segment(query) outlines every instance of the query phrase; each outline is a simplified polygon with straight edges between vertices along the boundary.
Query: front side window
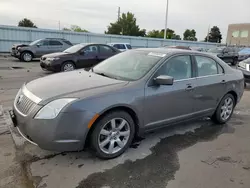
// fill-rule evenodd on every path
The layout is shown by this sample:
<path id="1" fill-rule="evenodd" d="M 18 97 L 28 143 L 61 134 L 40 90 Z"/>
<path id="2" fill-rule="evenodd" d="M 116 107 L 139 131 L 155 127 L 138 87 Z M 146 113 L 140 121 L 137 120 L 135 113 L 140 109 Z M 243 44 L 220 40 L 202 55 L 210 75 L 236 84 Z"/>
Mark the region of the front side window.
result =
<path id="1" fill-rule="evenodd" d="M 87 46 L 82 50 L 86 53 L 91 52 L 96 52 L 97 54 L 98 50 L 98 46 L 94 45 L 89 45 L 91 46 Z"/>
<path id="2" fill-rule="evenodd" d="M 63 45 L 61 42 L 54 40 L 50 41 L 49 40 L 49 45 L 54 46 L 58 46 Z"/>
<path id="3" fill-rule="evenodd" d="M 167 61 L 160 69 L 157 74 L 157 76 L 162 75 L 166 75 L 170 76 L 174 78 L 174 80 L 180 80 L 187 79 L 192 77 L 192 68 L 190 56 L 176 56 Z"/>
<path id="4" fill-rule="evenodd" d="M 47 40 L 41 40 L 41 41 L 37 43 L 37 45 L 44 46 L 48 46 L 49 45 L 49 41 Z"/>
<path id="5" fill-rule="evenodd" d="M 216 62 L 212 59 L 207 57 L 199 56 L 195 56 L 195 57 L 197 64 L 198 77 L 205 76 L 214 75 L 218 74 L 217 63 L 218 62 Z"/>
<path id="6" fill-rule="evenodd" d="M 93 68 L 93 72 L 97 74 L 104 75 L 113 78 L 117 79 L 124 80 L 134 81 L 139 79 L 146 75 L 162 58 L 166 56 L 166 54 L 152 53 L 141 51 L 132 51 L 128 50 L 130 51 L 123 52 L 109 58 L 103 61 L 97 65 Z"/>

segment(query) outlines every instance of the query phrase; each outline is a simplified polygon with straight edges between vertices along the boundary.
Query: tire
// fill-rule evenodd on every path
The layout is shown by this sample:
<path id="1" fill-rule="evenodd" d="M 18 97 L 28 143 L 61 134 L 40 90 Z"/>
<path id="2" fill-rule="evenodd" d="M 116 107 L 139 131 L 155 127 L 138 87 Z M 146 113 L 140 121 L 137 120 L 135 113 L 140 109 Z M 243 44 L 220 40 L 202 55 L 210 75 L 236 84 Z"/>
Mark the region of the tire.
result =
<path id="1" fill-rule="evenodd" d="M 236 56 L 234 59 L 233 57 L 233 62 L 231 63 L 234 67 L 238 62 L 238 58 Z"/>
<path id="2" fill-rule="evenodd" d="M 73 63 L 69 61 L 66 62 L 65 61 L 61 67 L 61 72 L 66 72 L 75 70 L 75 66 L 74 63 Z"/>
<path id="3" fill-rule="evenodd" d="M 111 159 L 119 156 L 126 151 L 131 144 L 135 134 L 135 125 L 133 120 L 131 116 L 127 113 L 123 111 L 114 111 L 109 113 L 103 117 L 95 124 L 92 126 L 95 126 L 91 135 L 91 147 L 95 155 L 100 158 L 105 159 Z M 116 126 L 116 131 L 114 128 L 112 131 L 112 121 L 115 128 Z M 123 128 L 119 129 L 119 127 L 120 126 Z M 122 126 L 120 125 L 125 124 Z"/>
<path id="4" fill-rule="evenodd" d="M 224 124 L 228 121 L 229 121 L 233 113 L 235 105 L 235 99 L 233 95 L 231 94 L 226 94 L 222 99 L 219 104 L 213 116 L 212 115 L 212 120 L 216 123 L 220 124 Z M 228 106 L 226 103 L 227 100 Z M 228 102 L 231 101 L 230 103 Z"/>
<path id="5" fill-rule="evenodd" d="M 33 54 L 30 52 L 23 52 L 21 55 L 21 60 L 25 62 L 31 62 L 33 58 Z"/>

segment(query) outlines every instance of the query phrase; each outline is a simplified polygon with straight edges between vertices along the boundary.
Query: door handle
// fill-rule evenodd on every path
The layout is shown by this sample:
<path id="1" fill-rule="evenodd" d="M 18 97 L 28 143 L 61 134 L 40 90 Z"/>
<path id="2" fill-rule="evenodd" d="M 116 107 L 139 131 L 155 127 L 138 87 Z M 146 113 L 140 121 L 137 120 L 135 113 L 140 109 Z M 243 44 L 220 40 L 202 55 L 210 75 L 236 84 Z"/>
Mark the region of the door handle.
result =
<path id="1" fill-rule="evenodd" d="M 193 90 L 193 89 L 192 85 L 188 85 L 185 90 L 188 91 Z"/>
<path id="2" fill-rule="evenodd" d="M 227 82 L 224 80 L 222 80 L 221 83 L 224 84 Z"/>

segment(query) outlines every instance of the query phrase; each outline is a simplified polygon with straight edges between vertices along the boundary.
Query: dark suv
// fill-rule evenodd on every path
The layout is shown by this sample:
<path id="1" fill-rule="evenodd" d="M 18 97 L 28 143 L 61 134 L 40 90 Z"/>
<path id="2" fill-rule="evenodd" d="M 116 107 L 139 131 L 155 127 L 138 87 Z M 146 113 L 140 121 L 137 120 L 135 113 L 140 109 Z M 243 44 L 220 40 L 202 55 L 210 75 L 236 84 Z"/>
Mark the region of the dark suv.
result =
<path id="1" fill-rule="evenodd" d="M 221 59 L 225 62 L 227 63 L 231 63 L 232 65 L 236 65 L 238 61 L 239 54 L 238 53 L 238 49 L 233 47 L 215 47 L 217 48 L 213 48 L 207 51 L 210 53 L 214 53 L 215 54 Z"/>
<path id="2" fill-rule="evenodd" d="M 45 39 L 40 39 L 33 42 L 28 45 L 26 44 L 14 44 L 11 50 L 11 55 L 21 60 L 22 61 L 28 62 L 32 61 L 33 58 L 39 58 L 44 55 L 46 54 L 64 51 L 66 49 L 72 46 L 72 43 L 69 41 L 65 39 L 55 38 L 47 38 Z"/>

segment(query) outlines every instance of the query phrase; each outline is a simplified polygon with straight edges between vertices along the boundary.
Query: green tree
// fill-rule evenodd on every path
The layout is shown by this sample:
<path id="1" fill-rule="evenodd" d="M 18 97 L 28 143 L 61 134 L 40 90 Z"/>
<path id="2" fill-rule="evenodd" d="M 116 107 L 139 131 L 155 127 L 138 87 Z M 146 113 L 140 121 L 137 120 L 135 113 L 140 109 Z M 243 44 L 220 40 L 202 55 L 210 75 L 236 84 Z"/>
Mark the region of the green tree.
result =
<path id="1" fill-rule="evenodd" d="M 145 36 L 146 34 L 146 30 L 144 29 L 141 30 L 137 24 L 136 21 L 136 19 L 133 13 L 128 12 L 125 14 L 124 12 L 122 15 L 119 19 L 119 20 L 113 23 L 109 23 L 111 24 L 109 25 L 107 31 L 104 32 L 107 34 L 115 34 L 120 35 L 137 36 Z"/>
<path id="2" fill-rule="evenodd" d="M 184 33 L 183 34 L 183 40 L 196 41 L 197 41 L 196 35 L 196 31 L 194 29 L 190 30 L 192 29 L 186 29 Z"/>
<path id="3" fill-rule="evenodd" d="M 161 30 L 153 30 L 148 32 L 147 37 L 158 38 L 164 38 L 164 32 L 165 30 L 163 29 Z M 181 39 L 180 35 L 175 34 L 175 31 L 171 29 L 168 28 L 167 30 L 166 37 L 168 39 L 182 40 Z"/>
<path id="4" fill-rule="evenodd" d="M 22 19 L 24 20 L 19 21 L 18 26 L 21 27 L 26 27 L 37 28 L 37 26 L 30 20 L 26 18 Z"/>
<path id="5" fill-rule="evenodd" d="M 81 32 L 89 32 L 87 30 L 83 29 L 79 26 L 75 25 L 71 25 L 71 26 L 70 30 L 69 28 L 63 28 L 64 31 L 68 31 Z"/>
<path id="6" fill-rule="evenodd" d="M 210 31 L 208 35 L 208 36 L 205 37 L 205 42 L 208 42 L 206 41 L 216 43 L 221 43 L 222 39 L 222 37 L 219 27 L 215 26 L 213 26 Z"/>

